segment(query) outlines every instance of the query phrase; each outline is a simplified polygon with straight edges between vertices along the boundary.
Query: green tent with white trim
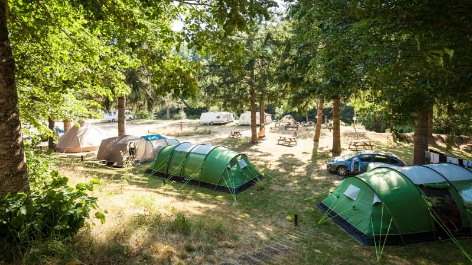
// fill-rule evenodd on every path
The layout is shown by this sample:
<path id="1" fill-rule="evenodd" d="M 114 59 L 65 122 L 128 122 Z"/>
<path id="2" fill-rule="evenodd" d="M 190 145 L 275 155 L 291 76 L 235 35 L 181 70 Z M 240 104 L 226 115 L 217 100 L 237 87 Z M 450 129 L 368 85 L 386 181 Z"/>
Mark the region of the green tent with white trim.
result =
<path id="1" fill-rule="evenodd" d="M 443 163 L 420 166 L 399 167 L 388 165 L 382 165 L 363 174 L 346 177 L 329 196 L 316 206 L 325 213 L 324 220 L 330 218 L 351 236 L 364 245 L 402 245 L 428 242 L 461 237 L 472 237 L 472 172 L 456 165 Z"/>
<path id="2" fill-rule="evenodd" d="M 165 178 L 179 181 L 230 193 L 237 194 L 255 183 L 261 176 L 252 164 L 247 156 L 220 146 L 214 146 L 210 144 L 201 144 L 197 145 L 185 142 L 175 146 L 168 146 L 162 149 L 157 156 L 154 162 L 145 172 Z"/>

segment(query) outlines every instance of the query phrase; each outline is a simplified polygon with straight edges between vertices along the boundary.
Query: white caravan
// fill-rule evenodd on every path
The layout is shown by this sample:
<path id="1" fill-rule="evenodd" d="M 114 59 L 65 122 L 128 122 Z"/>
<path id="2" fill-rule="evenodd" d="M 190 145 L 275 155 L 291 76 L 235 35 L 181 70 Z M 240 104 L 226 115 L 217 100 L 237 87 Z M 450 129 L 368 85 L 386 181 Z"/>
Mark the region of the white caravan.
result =
<path id="1" fill-rule="evenodd" d="M 205 124 L 213 125 L 214 124 L 224 124 L 235 121 L 234 120 L 234 118 L 233 113 L 227 112 L 218 112 L 214 111 L 216 112 L 208 112 L 202 113 L 200 119 L 200 123 Z"/>
<path id="2" fill-rule="evenodd" d="M 113 122 L 118 121 L 118 114 L 117 110 L 112 110 L 111 112 L 105 113 L 104 120 L 109 122 Z M 133 115 L 132 115 L 130 110 L 125 110 L 125 114 L 126 120 L 133 120 Z"/>
<path id="3" fill-rule="evenodd" d="M 251 112 L 246 112 L 242 114 L 241 115 L 239 121 L 239 125 L 251 125 Z M 265 123 L 267 124 L 272 123 L 272 115 L 267 113 L 265 113 Z M 259 112 L 256 112 L 256 125 L 260 125 L 260 116 Z"/>

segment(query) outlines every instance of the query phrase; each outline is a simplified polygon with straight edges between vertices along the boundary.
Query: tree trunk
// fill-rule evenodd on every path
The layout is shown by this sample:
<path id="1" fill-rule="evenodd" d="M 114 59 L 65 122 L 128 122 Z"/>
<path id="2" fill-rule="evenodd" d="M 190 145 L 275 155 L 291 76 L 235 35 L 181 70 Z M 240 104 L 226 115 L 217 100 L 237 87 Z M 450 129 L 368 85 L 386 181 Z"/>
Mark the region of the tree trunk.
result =
<path id="1" fill-rule="evenodd" d="M 55 133 L 55 120 L 50 117 L 48 119 L 48 127 L 51 131 Z M 55 148 L 54 137 L 50 137 L 52 136 L 48 137 L 48 147 L 49 149 L 53 149 Z"/>
<path id="2" fill-rule="evenodd" d="M 338 156 L 341 154 L 341 150 L 340 129 L 340 98 L 341 97 L 337 96 L 334 98 L 333 107 L 333 141 L 332 156 Z"/>
<path id="3" fill-rule="evenodd" d="M 259 110 L 260 116 L 260 127 L 259 131 L 265 131 L 265 122 L 266 124 L 265 115 L 265 101 L 263 96 L 261 96 L 260 101 L 260 106 Z"/>
<path id="4" fill-rule="evenodd" d="M 428 136 L 429 138 L 433 138 L 433 107 L 431 107 L 428 112 Z"/>
<path id="5" fill-rule="evenodd" d="M 428 116 L 429 110 L 425 109 L 416 113 L 416 120 L 414 136 L 414 157 L 413 164 L 420 165 L 424 164 L 424 151 L 428 151 Z"/>
<path id="6" fill-rule="evenodd" d="M 251 102 L 251 143 L 256 144 L 258 143 L 257 131 L 256 118 L 256 99 L 254 85 L 252 84 L 250 88 Z M 254 76 L 254 72 L 252 69 L 251 74 L 251 78 L 255 77 Z"/>
<path id="7" fill-rule="evenodd" d="M 125 113 L 126 107 L 126 96 L 122 95 L 124 96 L 118 97 L 118 136 L 125 135 L 126 133 L 126 117 Z"/>
<path id="8" fill-rule="evenodd" d="M 68 131 L 71 127 L 71 123 L 70 120 L 63 120 L 64 129 L 64 133 Z"/>
<path id="9" fill-rule="evenodd" d="M 168 105 L 166 108 L 166 119 L 169 120 L 170 120 L 170 108 Z"/>
<path id="10" fill-rule="evenodd" d="M 8 37 L 7 18 L 6 19 L 7 0 L 0 0 L 0 107 L 0 140 L 0 198 L 10 191 L 11 193 L 24 192 L 29 193 L 30 189 L 29 185 L 26 160 L 22 138 L 21 123 L 19 115 L 18 93 L 15 81 L 15 63 Z"/>
<path id="11" fill-rule="evenodd" d="M 256 105 L 255 84 L 255 59 L 251 59 L 248 64 L 249 64 L 250 68 L 249 77 L 249 83 L 251 100 L 251 143 L 256 144 L 258 143 L 257 127 L 256 122 Z M 250 35 L 249 38 L 249 46 L 251 53 L 253 50 L 253 43 L 254 35 Z"/>
<path id="12" fill-rule="evenodd" d="M 324 105 L 324 99 L 325 98 L 321 97 L 318 103 L 317 114 L 317 122 L 315 128 L 314 139 L 312 139 L 316 142 L 319 142 L 320 137 L 321 133 L 321 129 L 323 116 L 322 114 Z"/>

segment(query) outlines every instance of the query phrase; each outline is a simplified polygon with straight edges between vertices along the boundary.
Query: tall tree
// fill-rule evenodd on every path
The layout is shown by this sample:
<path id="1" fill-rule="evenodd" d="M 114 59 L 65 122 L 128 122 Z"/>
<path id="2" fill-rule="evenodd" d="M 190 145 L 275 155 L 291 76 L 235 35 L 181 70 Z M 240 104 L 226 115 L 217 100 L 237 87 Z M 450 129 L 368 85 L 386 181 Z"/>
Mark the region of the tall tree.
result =
<path id="1" fill-rule="evenodd" d="M 70 87 L 74 93 L 85 90 L 92 94 L 111 96 L 112 87 L 118 96 L 126 95 L 130 89 L 125 85 L 124 70 L 144 63 L 152 71 L 154 84 L 158 85 L 162 81 L 173 86 L 166 86 L 158 93 L 170 92 L 174 95 L 195 95 L 196 83 L 189 69 L 177 67 L 175 56 L 168 55 L 169 47 L 174 47 L 176 42 L 188 43 L 202 52 L 222 50 L 221 58 L 229 57 L 230 44 L 219 41 L 236 31 L 245 31 L 253 22 L 252 17 L 257 15 L 268 16 L 267 7 L 274 5 L 273 1 L 226 0 L 177 2 L 171 0 L 126 2 L 119 0 L 109 3 L 89 1 L 77 1 L 41 0 L 30 2 L 12 0 L 8 10 L 8 1 L 2 0 L 0 4 L 1 26 L 0 30 L 1 46 L 0 59 L 1 67 L 0 101 L 2 105 L 0 124 L 0 135 L 4 140 L 0 145 L 2 152 L 8 150 L 9 154 L 0 158 L 0 194 L 29 190 L 25 159 L 22 141 L 18 102 L 18 90 L 15 84 L 15 64 L 13 58 L 18 60 L 17 84 L 21 85 L 22 97 L 27 100 L 31 91 L 37 91 L 45 96 L 65 91 L 64 87 Z M 185 25 L 181 38 L 173 36 L 170 25 L 179 15 L 185 15 Z M 10 45 L 8 28 L 15 44 L 14 57 Z M 191 82 L 181 82 L 176 76 L 183 77 Z M 144 45 L 135 46 L 138 42 Z"/>
<path id="2" fill-rule="evenodd" d="M 22 138 L 21 125 L 19 114 L 18 94 L 15 82 L 15 61 L 13 56 L 9 39 L 9 34 L 7 26 L 8 8 L 7 0 L 0 0 L 0 96 L 0 104 L 3 108 L 0 108 L 0 136 L 3 140 L 0 143 L 0 155 L 1 159 L 0 168 L 0 198 L 8 192 L 16 193 L 19 192 L 29 192 L 29 186 L 27 168 Z"/>

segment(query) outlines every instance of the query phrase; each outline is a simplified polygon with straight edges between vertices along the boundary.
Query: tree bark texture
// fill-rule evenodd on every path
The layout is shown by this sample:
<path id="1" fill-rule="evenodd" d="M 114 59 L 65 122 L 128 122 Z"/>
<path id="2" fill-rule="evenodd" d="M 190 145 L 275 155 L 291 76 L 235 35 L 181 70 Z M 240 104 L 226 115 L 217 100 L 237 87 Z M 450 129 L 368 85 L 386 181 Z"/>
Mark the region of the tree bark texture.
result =
<path id="1" fill-rule="evenodd" d="M 317 114 L 317 121 L 314 131 L 315 129 L 314 135 L 314 139 L 312 139 L 316 142 L 319 142 L 320 137 L 321 133 L 321 128 L 323 120 L 323 116 L 324 100 L 325 99 L 321 98 L 318 103 Z"/>
<path id="2" fill-rule="evenodd" d="M 71 128 L 71 124 L 70 120 L 63 120 L 64 130 L 64 132 L 66 132 Z"/>
<path id="3" fill-rule="evenodd" d="M 250 69 L 249 74 L 249 80 L 251 108 L 251 143 L 256 144 L 258 143 L 257 127 L 256 122 L 256 104 L 255 83 L 255 60 L 251 59 L 249 62 Z M 250 51 L 253 51 L 253 43 L 254 35 L 250 35 L 249 40 L 249 47 Z"/>
<path id="4" fill-rule="evenodd" d="M 48 119 L 48 128 L 53 132 L 55 132 L 55 120 L 50 117 Z M 53 149 L 55 148 L 54 137 L 50 137 L 52 136 L 48 137 L 48 147 L 49 149 Z"/>
<path id="5" fill-rule="evenodd" d="M 428 151 L 428 116 L 429 110 L 425 109 L 416 113 L 416 120 L 414 136 L 414 155 L 413 164 L 420 165 L 424 164 L 424 151 Z"/>
<path id="6" fill-rule="evenodd" d="M 259 109 L 260 119 L 260 124 L 259 131 L 265 131 L 265 122 L 266 124 L 265 115 L 265 100 L 263 96 L 261 96 L 260 99 L 260 105 Z"/>
<path id="7" fill-rule="evenodd" d="M 431 107 L 428 112 L 428 136 L 429 138 L 433 138 L 433 107 Z"/>
<path id="8" fill-rule="evenodd" d="M 126 117 L 125 113 L 126 107 L 126 97 L 123 95 L 124 96 L 118 97 L 118 136 L 121 136 L 126 134 Z"/>
<path id="9" fill-rule="evenodd" d="M 21 122 L 19 116 L 18 93 L 15 81 L 15 64 L 8 36 L 8 32 L 6 16 L 7 8 L 7 0 L 0 0 L 0 107 L 0 188 L 0 198 L 10 191 L 12 193 L 23 192 L 29 193 L 30 190 L 28 178 L 27 167 L 22 138 Z"/>
<path id="10" fill-rule="evenodd" d="M 256 120 L 256 98 L 254 86 L 252 83 L 250 87 L 251 103 L 251 135 L 252 135 L 251 139 L 251 143 L 256 144 L 258 143 L 257 129 Z M 254 72 L 252 69 L 251 74 L 251 78 L 254 78 Z"/>
<path id="11" fill-rule="evenodd" d="M 170 108 L 168 105 L 166 108 L 166 119 L 169 120 L 170 120 Z"/>
<path id="12" fill-rule="evenodd" d="M 337 96 L 333 99 L 333 141 L 332 156 L 338 156 L 340 155 L 342 150 L 341 149 L 340 128 L 340 98 L 341 97 Z"/>

